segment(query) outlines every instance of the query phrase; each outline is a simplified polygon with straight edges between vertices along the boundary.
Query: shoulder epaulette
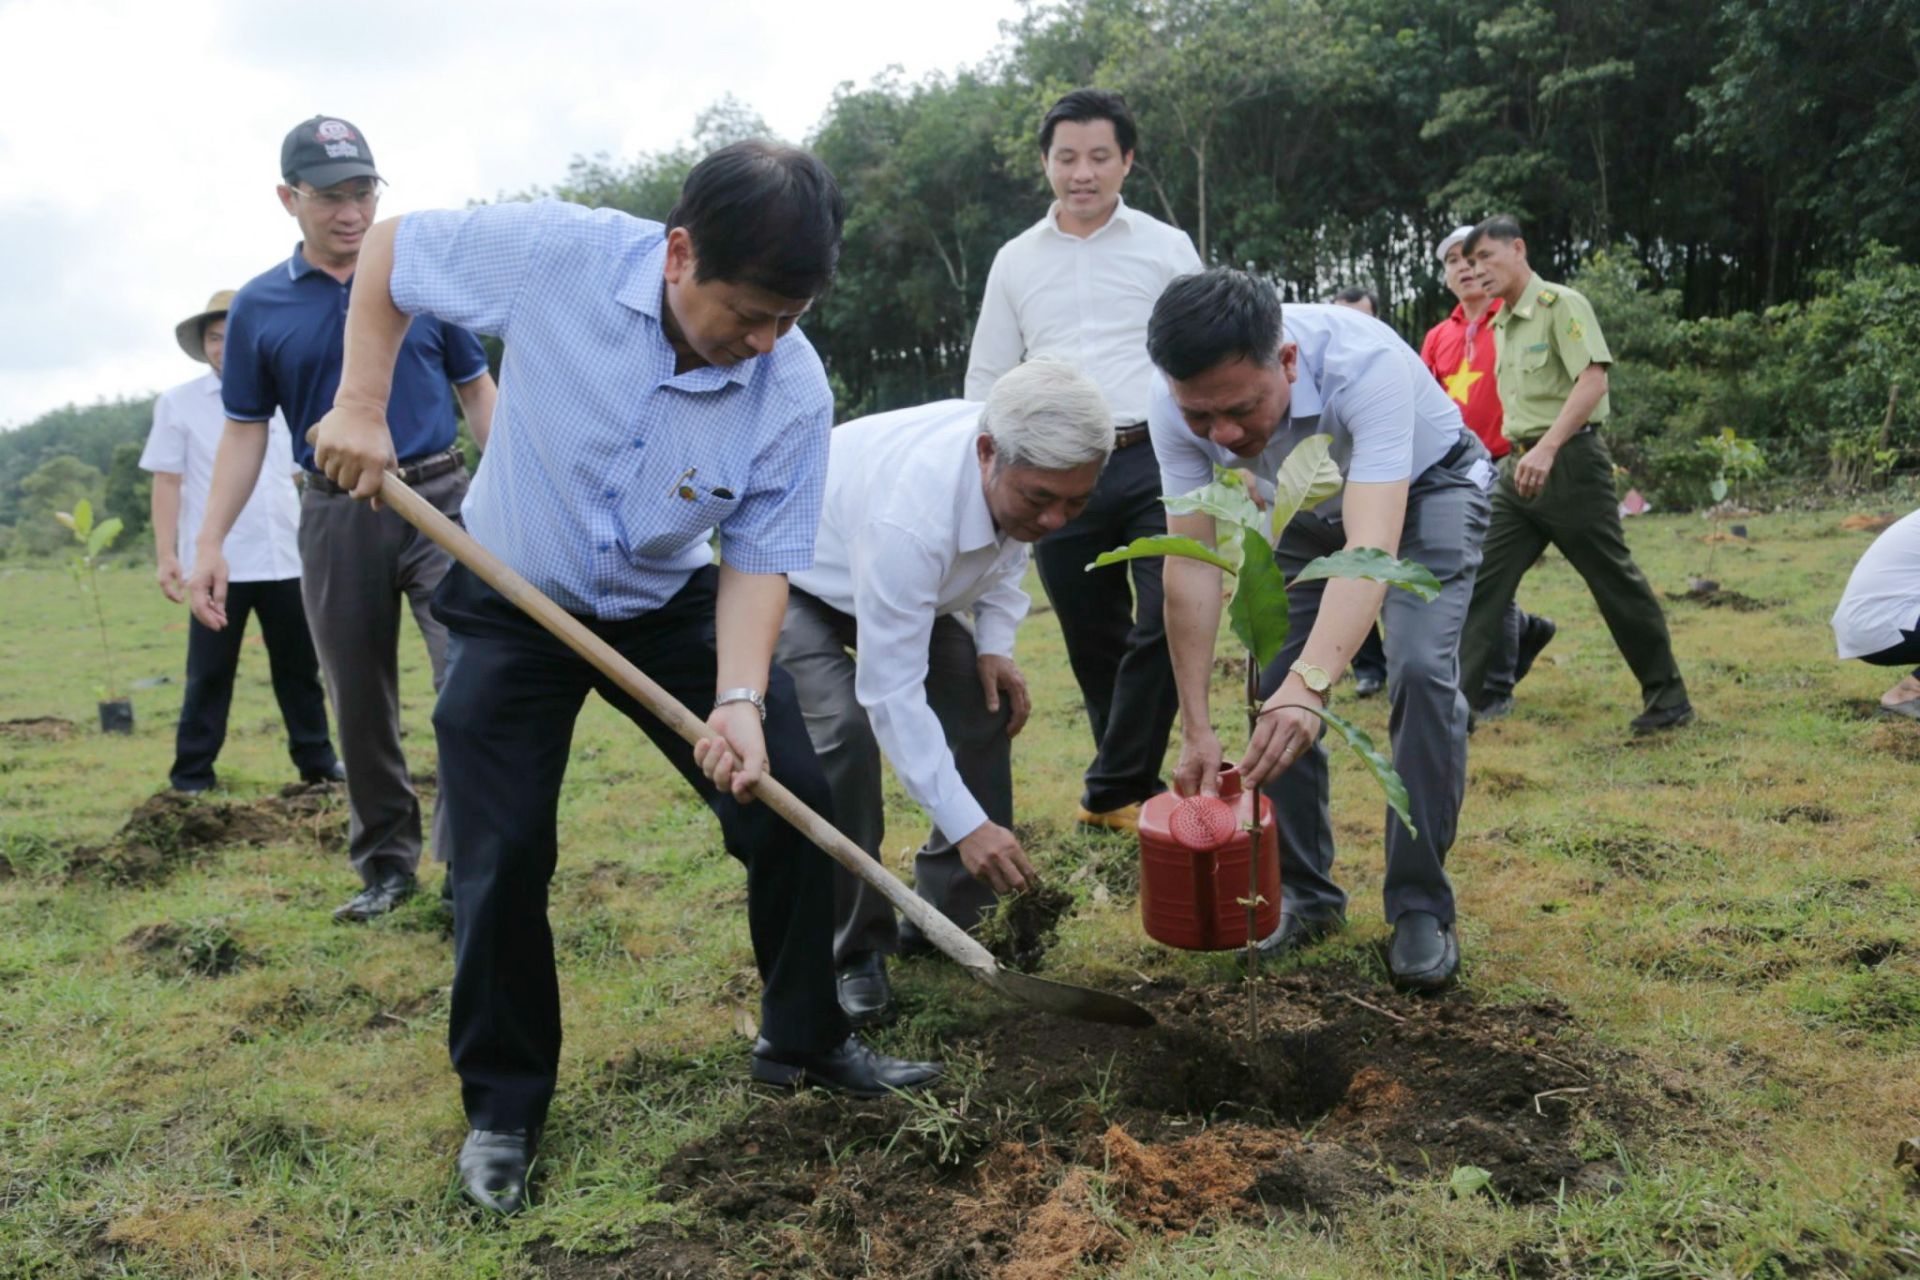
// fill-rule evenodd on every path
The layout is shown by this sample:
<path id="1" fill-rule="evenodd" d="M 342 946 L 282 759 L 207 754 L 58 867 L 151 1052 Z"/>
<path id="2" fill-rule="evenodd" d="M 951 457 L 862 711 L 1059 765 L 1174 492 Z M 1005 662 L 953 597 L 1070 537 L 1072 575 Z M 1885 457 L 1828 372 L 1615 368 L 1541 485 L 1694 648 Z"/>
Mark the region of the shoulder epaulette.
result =
<path id="1" fill-rule="evenodd" d="M 1551 289 L 1542 289 L 1537 296 L 1537 301 L 1542 305 L 1551 306 L 1557 299 L 1557 295 L 1555 291 Z"/>

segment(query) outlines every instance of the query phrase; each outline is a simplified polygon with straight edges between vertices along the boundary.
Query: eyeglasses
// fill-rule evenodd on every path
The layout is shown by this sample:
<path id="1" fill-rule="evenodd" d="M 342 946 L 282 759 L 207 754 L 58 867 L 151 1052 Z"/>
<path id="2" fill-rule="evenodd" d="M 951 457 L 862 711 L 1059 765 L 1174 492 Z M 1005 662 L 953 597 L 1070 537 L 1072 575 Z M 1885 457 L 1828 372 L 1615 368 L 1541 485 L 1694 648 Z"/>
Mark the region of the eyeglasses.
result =
<path id="1" fill-rule="evenodd" d="M 309 192 L 296 188 L 291 188 L 295 195 L 311 202 L 326 210 L 335 211 L 343 209 L 350 205 L 363 206 L 374 204 L 381 194 L 377 186 L 371 184 L 365 187 L 346 191 L 330 189 Z"/>

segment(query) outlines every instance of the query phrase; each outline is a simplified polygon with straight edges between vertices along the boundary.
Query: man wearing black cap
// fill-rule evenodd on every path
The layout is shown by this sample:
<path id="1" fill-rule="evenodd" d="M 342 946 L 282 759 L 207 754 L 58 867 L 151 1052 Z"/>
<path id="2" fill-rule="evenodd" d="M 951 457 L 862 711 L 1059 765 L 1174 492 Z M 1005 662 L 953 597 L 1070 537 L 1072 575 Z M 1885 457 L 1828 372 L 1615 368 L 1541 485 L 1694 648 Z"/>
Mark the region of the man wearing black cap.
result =
<path id="1" fill-rule="evenodd" d="M 238 292 L 229 311 L 223 400 L 227 423 L 215 468 L 189 589 L 196 619 L 216 631 L 228 625 L 228 568 L 220 546 L 255 484 L 276 409 L 289 425 L 294 460 L 307 470 L 300 525 L 304 601 L 338 721 L 351 807 L 350 854 L 364 889 L 334 914 L 343 921 L 362 921 L 386 913 L 414 892 L 421 845 L 421 811 L 400 742 L 398 651 L 403 592 L 427 642 L 436 690 L 444 678 L 445 630 L 428 612 L 429 599 L 450 565 L 448 556 L 396 515 L 354 502 L 316 468 L 306 431 L 331 408 L 340 379 L 346 309 L 363 237 L 373 223 L 381 179 L 363 133 L 338 117 L 317 116 L 294 127 L 282 141 L 280 201 L 303 235 L 289 259 L 267 270 Z M 456 445 L 455 393 L 478 442 L 485 447 L 496 391 L 479 341 L 462 329 L 424 315 L 409 327 L 395 373 L 390 416 L 402 477 L 448 515 L 457 515 L 468 476 Z M 451 855 L 444 822 L 436 813 L 434 848 L 444 861 Z"/>

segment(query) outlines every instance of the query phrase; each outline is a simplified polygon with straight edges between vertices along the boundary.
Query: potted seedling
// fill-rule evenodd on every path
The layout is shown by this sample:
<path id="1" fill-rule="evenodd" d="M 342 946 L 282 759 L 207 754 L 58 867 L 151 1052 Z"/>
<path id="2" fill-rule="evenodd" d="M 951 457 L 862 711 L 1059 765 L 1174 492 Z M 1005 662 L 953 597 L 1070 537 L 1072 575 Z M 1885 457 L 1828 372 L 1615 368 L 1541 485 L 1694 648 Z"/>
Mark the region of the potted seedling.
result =
<path id="1" fill-rule="evenodd" d="M 106 684 L 97 688 L 99 721 L 103 732 L 131 734 L 135 725 L 131 700 L 118 695 L 109 632 L 104 616 L 97 576 L 102 557 L 122 530 L 122 520 L 110 517 L 96 524 L 90 502 L 82 498 L 71 513 L 59 512 L 54 516 L 72 535 L 78 547 L 68 563 L 69 571 L 80 590 L 92 599 L 101 646 Z"/>
<path id="2" fill-rule="evenodd" d="M 1294 515 L 1340 493 L 1344 480 L 1330 454 L 1331 436 L 1319 435 L 1300 442 L 1284 461 L 1275 480 L 1275 493 L 1268 510 L 1260 509 L 1245 473 L 1216 465 L 1214 482 L 1193 493 L 1162 499 L 1170 513 L 1211 515 L 1215 522 L 1216 546 L 1210 548 L 1195 539 L 1172 534 L 1145 537 L 1097 557 L 1093 568 L 1152 555 L 1200 559 L 1234 576 L 1233 592 L 1227 607 L 1232 632 L 1249 650 L 1251 671 L 1263 670 L 1279 655 L 1289 636 L 1287 581 L 1273 557 L 1273 546 Z M 1347 548 L 1308 563 L 1291 581 L 1298 582 L 1344 577 L 1381 582 L 1429 601 L 1439 595 L 1440 583 L 1425 567 L 1375 548 Z M 1409 796 L 1403 781 L 1366 732 L 1329 709 L 1308 707 L 1349 746 L 1377 781 L 1398 819 L 1413 833 Z M 1255 680 L 1249 680 L 1249 701 L 1257 698 Z"/>
<path id="3" fill-rule="evenodd" d="M 1727 516 L 1727 500 L 1733 487 L 1765 474 L 1768 465 L 1765 456 L 1756 442 L 1741 437 L 1731 428 L 1723 428 L 1718 435 L 1701 439 L 1696 448 L 1714 464 L 1714 473 L 1709 485 L 1711 504 L 1707 511 L 1709 530 L 1706 540 L 1710 548 L 1705 570 L 1689 583 L 1689 596 L 1710 597 L 1719 591 L 1719 583 L 1711 577 L 1718 545 L 1729 537 L 1719 527 Z M 1736 528 L 1735 536 L 1744 536 L 1744 531 Z"/>

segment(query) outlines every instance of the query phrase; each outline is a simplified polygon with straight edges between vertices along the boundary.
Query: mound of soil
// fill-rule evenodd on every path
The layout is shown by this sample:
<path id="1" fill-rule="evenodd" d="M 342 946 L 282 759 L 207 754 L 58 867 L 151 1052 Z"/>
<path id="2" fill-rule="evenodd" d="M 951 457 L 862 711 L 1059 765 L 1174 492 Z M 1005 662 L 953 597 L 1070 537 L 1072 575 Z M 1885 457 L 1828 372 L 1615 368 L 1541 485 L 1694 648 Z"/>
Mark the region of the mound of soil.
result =
<path id="1" fill-rule="evenodd" d="M 294 784 L 275 795 L 246 803 L 211 800 L 170 791 L 158 792 L 135 809 L 122 829 L 107 844 L 75 847 L 67 857 L 69 879 L 99 875 L 121 883 L 150 883 L 165 879 L 179 865 L 208 850 L 232 844 L 264 845 L 303 840 L 326 846 L 345 840 L 348 818 L 344 791 L 332 786 Z"/>
<path id="2" fill-rule="evenodd" d="M 79 730 L 73 721 L 51 716 L 0 720 L 0 737 L 24 741 L 58 741 L 67 739 Z"/>
<path id="3" fill-rule="evenodd" d="M 931 1280 L 1051 1280 L 1119 1263 L 1140 1238 L 1196 1232 L 1233 1218 L 1257 1222 L 1282 1207 L 1335 1215 L 1356 1199 L 1387 1194 L 1396 1176 L 1427 1182 L 1465 1164 L 1490 1170 L 1494 1190 L 1519 1203 L 1604 1184 L 1612 1166 L 1588 1165 L 1576 1143 L 1577 1122 L 1589 1117 L 1618 1132 L 1634 1129 L 1651 1104 L 1616 1081 L 1616 1064 L 1584 1042 L 1557 1004 L 1482 1006 L 1459 994 L 1425 1001 L 1396 995 L 1356 971 L 1312 970 L 1235 987 L 1150 986 L 1130 993 L 1154 1007 L 1161 1025 L 1146 1033 L 1015 1012 L 957 1044 L 985 1064 L 917 1100 L 852 1101 L 817 1093 L 766 1102 L 744 1120 L 679 1150 L 660 1171 L 661 1198 L 682 1207 L 685 1225 L 649 1224 L 625 1254 L 587 1258 L 543 1244 L 530 1257 L 551 1276 L 892 1276 Z"/>
<path id="4" fill-rule="evenodd" d="M 1058 922 L 1073 911 L 1074 897 L 1062 887 L 1042 884 L 1001 900 L 996 909 L 977 926 L 974 933 L 1003 966 L 1030 973 L 1037 969 L 1046 952 L 1056 942 Z"/>
<path id="5" fill-rule="evenodd" d="M 124 948 L 138 957 L 149 967 L 168 976 L 191 974 L 204 977 L 225 976 L 253 959 L 220 919 L 190 925 L 162 922 L 141 926 L 130 933 L 121 943 Z"/>
<path id="6" fill-rule="evenodd" d="M 1892 512 L 1874 514 L 1858 514 L 1847 516 L 1840 521 L 1838 526 L 1841 530 L 1877 533 L 1891 527 L 1901 516 Z"/>
<path id="7" fill-rule="evenodd" d="M 1717 582 L 1701 581 L 1684 593 L 1666 592 L 1667 598 L 1672 601 L 1693 603 L 1709 608 L 1728 608 L 1735 612 L 1743 613 L 1767 610 L 1776 606 L 1777 602 L 1762 600 L 1737 591 L 1721 588 Z"/>

